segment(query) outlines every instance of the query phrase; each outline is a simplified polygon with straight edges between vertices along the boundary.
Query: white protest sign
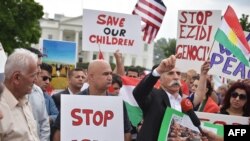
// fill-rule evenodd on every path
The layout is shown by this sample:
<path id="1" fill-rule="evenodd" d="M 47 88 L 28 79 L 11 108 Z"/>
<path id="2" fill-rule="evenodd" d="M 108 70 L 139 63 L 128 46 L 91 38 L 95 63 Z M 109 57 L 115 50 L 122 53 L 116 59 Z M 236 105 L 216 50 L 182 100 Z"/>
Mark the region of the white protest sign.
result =
<path id="1" fill-rule="evenodd" d="M 3 73 L 4 73 L 5 65 L 7 58 L 6 53 L 5 55 L 4 49 L 1 43 L 0 44 L 0 80 L 2 80 L 4 78 Z"/>
<path id="2" fill-rule="evenodd" d="M 238 124 L 245 125 L 249 125 L 248 117 L 236 116 L 220 114 L 209 113 L 201 112 L 195 112 L 200 120 L 203 121 L 205 121 L 210 122 L 214 124 L 231 125 L 240 125 Z"/>
<path id="3" fill-rule="evenodd" d="M 61 100 L 61 141 L 78 141 L 87 140 L 94 141 L 92 140 L 105 141 L 103 140 L 110 141 L 120 141 L 124 140 L 123 104 L 121 97 L 115 96 L 100 96 L 78 95 L 62 95 Z"/>
<path id="4" fill-rule="evenodd" d="M 137 54 L 141 52 L 142 44 L 141 32 L 141 28 L 140 17 L 135 15 L 122 14 L 118 13 L 109 12 L 92 10 L 84 9 L 83 12 L 83 25 L 82 40 L 83 44 L 82 49 L 86 51 L 99 51 L 99 46 L 102 52 L 114 52 L 118 49 L 123 53 Z"/>
<path id="5" fill-rule="evenodd" d="M 178 54 L 177 59 L 176 65 L 177 67 L 182 69 L 183 73 L 191 69 L 198 71 L 196 72 L 200 72 L 200 67 L 203 63 L 208 57 L 208 54 L 211 46 L 214 39 L 214 36 L 220 23 L 221 19 L 221 11 L 217 10 L 182 10 L 178 12 L 178 20 L 177 35 L 176 54 Z"/>
<path id="6" fill-rule="evenodd" d="M 211 64 L 211 68 L 209 72 L 211 74 L 222 76 L 226 78 L 234 80 L 243 79 L 250 79 L 250 68 L 246 66 L 242 63 L 227 49 L 222 45 L 217 42 L 215 42 L 214 46 L 212 49 L 210 56 Z M 249 32 L 245 32 L 246 40 L 247 38 L 248 43 L 250 43 L 250 34 Z"/>

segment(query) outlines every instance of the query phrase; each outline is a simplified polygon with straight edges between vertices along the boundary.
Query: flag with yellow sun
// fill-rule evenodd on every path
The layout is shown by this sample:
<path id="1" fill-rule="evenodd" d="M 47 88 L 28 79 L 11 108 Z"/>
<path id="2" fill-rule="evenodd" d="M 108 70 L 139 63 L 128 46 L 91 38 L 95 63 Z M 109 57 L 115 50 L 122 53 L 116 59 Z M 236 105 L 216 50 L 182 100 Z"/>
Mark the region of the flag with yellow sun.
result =
<path id="1" fill-rule="evenodd" d="M 243 31 L 241 26 L 239 22 L 236 14 L 231 6 L 228 6 L 227 10 L 226 11 L 222 20 L 222 24 L 221 25 L 217 31 L 215 35 L 215 40 L 217 41 L 225 47 L 236 57 L 244 64 L 249 67 L 250 66 L 249 61 L 250 48 Z"/>

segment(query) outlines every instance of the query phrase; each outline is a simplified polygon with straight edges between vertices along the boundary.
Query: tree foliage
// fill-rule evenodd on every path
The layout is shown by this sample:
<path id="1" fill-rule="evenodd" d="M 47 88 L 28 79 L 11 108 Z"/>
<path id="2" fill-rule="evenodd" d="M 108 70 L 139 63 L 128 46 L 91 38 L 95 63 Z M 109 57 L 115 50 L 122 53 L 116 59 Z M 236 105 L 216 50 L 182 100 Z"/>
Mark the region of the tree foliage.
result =
<path id="1" fill-rule="evenodd" d="M 169 57 L 171 55 L 175 54 L 176 46 L 176 39 L 172 38 L 170 38 L 167 40 L 164 38 L 162 38 L 158 40 L 157 41 L 155 45 L 155 47 L 160 47 L 163 51 L 165 57 Z"/>
<path id="2" fill-rule="evenodd" d="M 163 48 L 166 46 L 167 42 L 165 38 L 162 38 L 160 39 L 155 42 L 154 49 L 154 64 L 159 64 L 161 60 L 165 58 L 165 57 L 164 53 Z"/>
<path id="3" fill-rule="evenodd" d="M 250 32 L 250 23 L 248 21 L 249 15 L 242 14 L 242 17 L 240 19 L 240 23 L 244 31 L 246 31 Z"/>
<path id="4" fill-rule="evenodd" d="M 32 43 L 38 43 L 41 35 L 41 29 L 39 23 L 39 19 L 41 19 L 43 15 L 43 7 L 37 3 L 32 0 L 1 0 L 0 5 L 0 41 L 2 44 L 6 52 L 11 53 L 15 48 L 22 47 L 26 48 L 31 46 Z"/>

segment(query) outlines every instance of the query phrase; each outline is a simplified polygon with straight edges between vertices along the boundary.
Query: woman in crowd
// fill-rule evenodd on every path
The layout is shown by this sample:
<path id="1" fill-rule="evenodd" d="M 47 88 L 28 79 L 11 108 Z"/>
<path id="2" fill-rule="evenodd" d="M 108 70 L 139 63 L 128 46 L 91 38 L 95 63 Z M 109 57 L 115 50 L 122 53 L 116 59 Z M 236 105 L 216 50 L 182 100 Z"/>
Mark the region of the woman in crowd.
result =
<path id="1" fill-rule="evenodd" d="M 250 88 L 246 83 L 242 82 L 235 82 L 228 90 L 225 96 L 223 104 L 220 110 L 220 113 L 223 114 L 240 116 L 249 117 L 250 115 Z"/>
<path id="2" fill-rule="evenodd" d="M 194 108 L 195 111 L 205 112 L 214 113 L 218 113 L 219 111 L 219 107 L 217 103 L 211 98 L 211 96 L 213 93 L 213 88 L 210 81 L 207 78 L 206 83 L 206 93 L 204 98 L 200 104 L 195 107 Z M 193 100 L 194 95 L 196 90 L 197 90 L 197 89 L 199 82 L 199 78 L 197 78 L 193 83 L 192 90 L 194 93 L 194 94 L 189 97 L 190 100 Z"/>

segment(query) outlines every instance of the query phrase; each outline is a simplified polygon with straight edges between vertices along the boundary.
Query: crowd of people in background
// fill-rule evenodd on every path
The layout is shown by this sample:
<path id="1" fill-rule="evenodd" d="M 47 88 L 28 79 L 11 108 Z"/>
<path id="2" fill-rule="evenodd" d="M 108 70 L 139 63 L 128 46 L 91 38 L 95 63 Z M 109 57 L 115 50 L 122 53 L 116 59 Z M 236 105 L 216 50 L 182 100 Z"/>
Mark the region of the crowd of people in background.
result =
<path id="1" fill-rule="evenodd" d="M 67 81 L 68 86 L 62 91 L 51 95 L 46 91 L 52 79 L 52 66 L 41 61 L 43 56 L 39 50 L 32 48 L 27 49 L 19 48 L 9 55 L 5 67 L 5 78 L 0 85 L 0 141 L 14 141 L 18 140 L 33 141 L 60 141 L 60 127 L 61 94 L 76 95 L 92 95 L 119 96 L 123 83 L 122 78 L 126 76 L 132 79 L 139 79 L 140 81 L 133 91 L 133 95 L 143 114 L 142 120 L 138 123 L 137 127 L 130 122 L 125 104 L 123 102 L 123 107 L 124 141 L 156 141 L 158 137 L 161 124 L 165 110 L 168 106 L 181 112 L 182 110 L 180 103 L 183 98 L 188 98 L 193 104 L 196 111 L 248 117 L 250 116 L 250 82 L 247 78 L 246 80 L 231 81 L 227 84 L 223 84 L 215 89 L 214 83 L 208 72 L 210 68 L 210 61 L 205 61 L 198 72 L 191 70 L 185 73 L 181 72 L 181 68 L 175 66 L 176 59 L 174 55 L 162 60 L 160 64 L 154 66 L 149 74 L 144 74 L 140 72 L 135 68 L 125 69 L 122 60 L 122 55 L 118 50 L 114 54 L 116 64 L 116 68 L 112 70 L 110 64 L 103 60 L 94 60 L 90 62 L 86 73 L 82 68 L 75 68 L 67 71 Z M 224 140 L 212 133 L 205 130 L 208 140 Z M 159 83 L 159 88 L 154 87 L 156 83 Z"/>

